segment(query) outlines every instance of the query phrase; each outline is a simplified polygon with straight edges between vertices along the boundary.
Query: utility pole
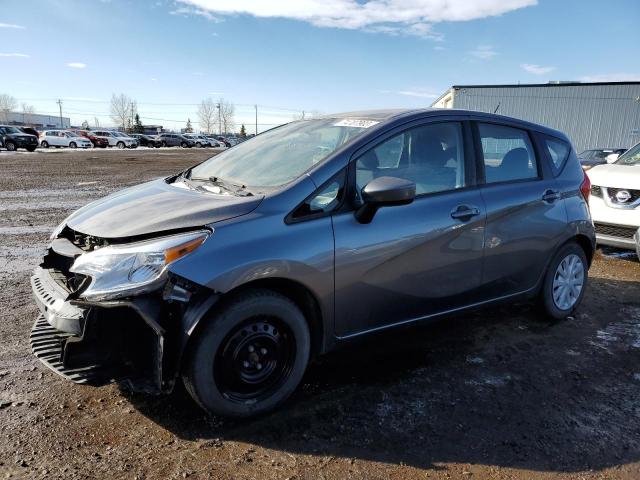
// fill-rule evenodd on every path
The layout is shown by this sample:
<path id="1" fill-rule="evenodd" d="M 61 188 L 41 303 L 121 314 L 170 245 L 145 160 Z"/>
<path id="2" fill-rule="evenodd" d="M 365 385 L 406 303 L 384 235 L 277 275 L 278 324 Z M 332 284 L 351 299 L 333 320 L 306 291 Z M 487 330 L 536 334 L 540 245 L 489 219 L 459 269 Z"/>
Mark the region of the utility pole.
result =
<path id="1" fill-rule="evenodd" d="M 60 123 L 60 128 L 64 128 L 62 114 L 62 100 L 60 99 L 58 99 L 56 103 L 59 105 Z"/>
<path id="2" fill-rule="evenodd" d="M 258 108 L 257 104 L 254 105 L 255 109 L 255 134 L 257 137 L 258 133 Z"/>
<path id="3" fill-rule="evenodd" d="M 305 112 L 303 109 L 302 114 L 302 120 L 305 120 Z"/>
<path id="4" fill-rule="evenodd" d="M 216 107 L 218 109 L 219 125 L 219 135 L 222 135 L 222 131 L 221 114 L 221 104 L 217 102 Z"/>

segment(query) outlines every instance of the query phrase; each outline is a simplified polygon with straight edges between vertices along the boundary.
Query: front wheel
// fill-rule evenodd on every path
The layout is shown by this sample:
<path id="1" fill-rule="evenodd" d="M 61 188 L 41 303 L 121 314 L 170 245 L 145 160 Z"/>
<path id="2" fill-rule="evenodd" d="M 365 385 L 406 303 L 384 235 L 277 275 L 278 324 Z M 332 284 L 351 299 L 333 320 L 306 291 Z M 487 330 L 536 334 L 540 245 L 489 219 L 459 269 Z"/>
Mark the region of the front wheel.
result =
<path id="1" fill-rule="evenodd" d="M 9 151 L 16 151 L 17 148 L 15 143 L 14 143 L 10 141 L 6 142 L 5 146 L 8 152 Z"/>
<path id="2" fill-rule="evenodd" d="M 124 149 L 125 147 L 125 146 L 124 142 L 121 142 L 121 141 L 117 143 L 116 146 L 119 149 Z"/>
<path id="3" fill-rule="evenodd" d="M 49 145 L 47 141 L 42 141 L 40 145 L 43 148 L 49 148 Z"/>
<path id="4" fill-rule="evenodd" d="M 299 308 L 289 298 L 272 291 L 263 289 L 247 291 L 237 295 L 220 310 L 203 320 L 206 324 L 193 341 L 183 377 L 186 388 L 197 403 L 208 413 L 233 417 L 248 417 L 266 412 L 280 405 L 295 391 L 306 369 L 310 354 L 310 335 L 306 320 Z"/>
<path id="5" fill-rule="evenodd" d="M 34 146 L 33 146 L 26 147 L 27 151 L 30 152 L 34 152 L 36 149 L 36 147 Z"/>
<path id="6" fill-rule="evenodd" d="M 73 149 L 77 148 L 77 144 L 74 142 L 70 142 L 69 145 L 69 147 Z"/>
<path id="7" fill-rule="evenodd" d="M 179 145 L 183 148 L 187 148 L 188 146 L 189 145 L 185 142 L 183 142 Z"/>
<path id="8" fill-rule="evenodd" d="M 545 277 L 541 293 L 541 305 L 545 313 L 551 318 L 557 320 L 563 319 L 572 314 L 582 300 L 587 285 L 588 273 L 588 262 L 584 250 L 576 243 L 572 242 L 563 246 L 552 259 Z"/>

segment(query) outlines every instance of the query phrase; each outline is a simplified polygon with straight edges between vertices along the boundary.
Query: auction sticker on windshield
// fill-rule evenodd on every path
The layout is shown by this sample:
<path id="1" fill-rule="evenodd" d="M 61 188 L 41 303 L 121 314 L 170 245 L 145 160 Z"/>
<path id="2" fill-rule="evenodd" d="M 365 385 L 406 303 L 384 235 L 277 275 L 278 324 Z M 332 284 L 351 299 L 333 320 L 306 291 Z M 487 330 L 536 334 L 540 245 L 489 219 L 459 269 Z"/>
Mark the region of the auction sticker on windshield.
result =
<path id="1" fill-rule="evenodd" d="M 379 123 L 378 121 L 359 119 L 344 119 L 332 125 L 334 126 L 347 127 L 369 128 Z"/>

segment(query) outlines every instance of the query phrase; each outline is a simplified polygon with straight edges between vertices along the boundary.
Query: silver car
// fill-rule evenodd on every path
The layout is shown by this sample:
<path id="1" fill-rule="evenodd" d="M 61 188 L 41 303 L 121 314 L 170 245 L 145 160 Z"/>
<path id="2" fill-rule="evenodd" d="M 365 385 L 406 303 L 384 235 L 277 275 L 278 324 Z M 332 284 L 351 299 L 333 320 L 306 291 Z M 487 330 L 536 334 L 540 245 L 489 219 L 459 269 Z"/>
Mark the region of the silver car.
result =
<path id="1" fill-rule="evenodd" d="M 353 339 L 496 303 L 530 299 L 552 320 L 569 316 L 582 301 L 594 248 L 594 230 L 586 200 L 591 187 L 565 134 L 504 116 L 466 111 L 426 110 L 354 112 L 294 122 L 268 131 L 183 172 L 123 190 L 75 211 L 53 232 L 47 253 L 30 281 L 40 312 L 30 337 L 34 354 L 54 371 L 76 382 L 98 385 L 116 380 L 142 392 L 170 392 L 181 378 L 196 402 L 211 414 L 247 417 L 281 405 L 295 390 L 311 360 Z"/>

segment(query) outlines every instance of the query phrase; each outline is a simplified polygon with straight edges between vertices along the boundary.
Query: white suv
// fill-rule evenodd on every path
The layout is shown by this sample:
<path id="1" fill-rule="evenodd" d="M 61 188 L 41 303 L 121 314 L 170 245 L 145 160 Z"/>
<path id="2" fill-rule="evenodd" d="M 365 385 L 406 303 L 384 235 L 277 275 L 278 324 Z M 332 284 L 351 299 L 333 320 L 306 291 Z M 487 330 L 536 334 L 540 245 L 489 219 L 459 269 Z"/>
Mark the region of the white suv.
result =
<path id="1" fill-rule="evenodd" d="M 618 158 L 615 163 L 596 166 L 587 172 L 592 184 L 589 202 L 591 214 L 596 228 L 596 237 L 599 244 L 628 249 L 637 249 L 640 239 L 640 142 Z"/>
<path id="2" fill-rule="evenodd" d="M 92 142 L 88 139 L 70 131 L 58 130 L 47 130 L 40 133 L 40 147 L 47 148 L 51 146 L 56 147 L 83 148 L 89 148 L 93 147 Z"/>
<path id="3" fill-rule="evenodd" d="M 100 130 L 92 130 L 92 134 L 95 136 L 107 138 L 110 147 L 116 147 L 121 149 L 128 148 L 137 148 L 138 142 L 136 139 L 131 137 L 124 133 L 116 131 Z"/>

